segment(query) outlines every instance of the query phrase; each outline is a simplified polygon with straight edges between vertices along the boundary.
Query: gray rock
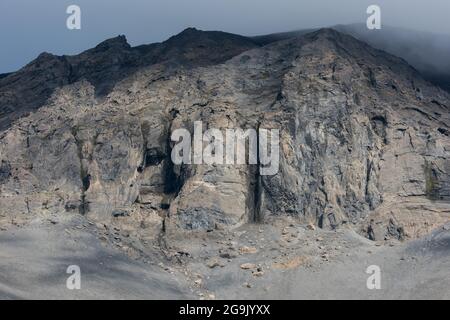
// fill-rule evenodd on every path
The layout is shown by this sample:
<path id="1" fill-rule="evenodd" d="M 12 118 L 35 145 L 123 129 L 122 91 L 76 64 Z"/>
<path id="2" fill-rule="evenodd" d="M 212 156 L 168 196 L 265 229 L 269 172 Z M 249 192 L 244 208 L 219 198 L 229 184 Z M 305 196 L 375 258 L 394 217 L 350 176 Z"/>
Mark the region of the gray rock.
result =
<path id="1" fill-rule="evenodd" d="M 22 215 L 60 214 L 76 210 L 93 220 L 108 223 L 114 219 L 152 214 L 156 229 L 211 230 L 288 215 L 326 229 L 349 225 L 374 240 L 391 238 L 402 239 L 415 238 L 450 220 L 450 140 L 448 135 L 450 95 L 425 81 L 420 74 L 401 59 L 375 49 L 349 36 L 327 29 L 261 46 L 246 38 L 222 33 L 210 33 L 189 29 L 161 44 L 131 48 L 123 37 L 112 39 L 75 57 L 60 57 L 44 54 L 23 69 L 0 79 L 0 215 Z M 256 165 L 174 165 L 170 159 L 171 148 L 170 133 L 177 128 L 192 130 L 194 121 L 201 121 L 209 128 L 280 128 L 280 165 L 278 175 L 260 177 Z M 43 81 L 52 74 L 52 81 Z M 156 211 L 163 221 L 155 218 Z"/>

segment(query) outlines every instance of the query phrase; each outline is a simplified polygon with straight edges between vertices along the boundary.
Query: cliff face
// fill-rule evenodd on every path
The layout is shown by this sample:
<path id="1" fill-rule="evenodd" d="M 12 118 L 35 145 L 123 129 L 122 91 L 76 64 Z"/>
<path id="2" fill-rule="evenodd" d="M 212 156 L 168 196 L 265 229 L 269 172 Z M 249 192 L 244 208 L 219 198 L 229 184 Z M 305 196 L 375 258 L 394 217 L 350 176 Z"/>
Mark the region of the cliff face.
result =
<path id="1" fill-rule="evenodd" d="M 289 215 L 328 229 L 349 225 L 374 240 L 415 238 L 450 220 L 450 152 L 449 123 L 450 95 L 428 83 L 403 60 L 377 50 L 349 36 L 327 29 L 261 46 L 250 39 L 229 34 L 204 32 L 189 29 L 163 43 L 131 48 L 123 37 L 108 40 L 91 50 L 74 57 L 57 57 L 44 54 L 23 69 L 0 79 L 0 219 L 7 221 L 59 214 L 79 213 L 106 224 L 118 219 L 131 228 L 143 230 L 148 237 L 171 231 L 229 228 L 248 222 L 272 220 L 281 215 Z M 263 128 L 280 130 L 280 165 L 278 175 L 260 176 L 256 165 L 174 165 L 170 157 L 173 146 L 169 136 L 175 129 L 186 128 L 192 132 L 194 121 L 202 121 L 204 128 Z"/>

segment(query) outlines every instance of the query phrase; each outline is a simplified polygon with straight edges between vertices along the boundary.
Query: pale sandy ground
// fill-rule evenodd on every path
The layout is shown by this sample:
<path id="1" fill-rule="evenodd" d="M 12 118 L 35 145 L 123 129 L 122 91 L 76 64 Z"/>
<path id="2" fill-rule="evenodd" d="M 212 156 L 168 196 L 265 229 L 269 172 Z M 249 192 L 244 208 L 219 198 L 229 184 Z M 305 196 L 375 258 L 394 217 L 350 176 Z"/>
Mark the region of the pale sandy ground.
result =
<path id="1" fill-rule="evenodd" d="M 349 234 L 343 237 L 356 246 L 350 249 L 351 253 L 338 256 L 330 261 L 317 266 L 301 267 L 284 270 L 274 270 L 257 279 L 252 279 L 241 272 L 222 272 L 211 280 L 209 286 L 220 297 L 238 297 L 244 299 L 389 299 L 450 299 L 450 231 L 441 230 L 426 239 L 394 247 L 376 247 Z M 378 265 L 381 269 L 381 290 L 368 290 L 366 283 L 369 276 L 365 271 L 369 265 Z M 251 290 L 241 289 L 231 284 L 247 281 L 252 284 Z"/>
<path id="2" fill-rule="evenodd" d="M 0 299 L 149 299 L 171 299 L 188 298 L 185 282 L 176 280 L 169 274 L 162 272 L 160 268 L 130 259 L 119 251 L 103 246 L 99 240 L 90 232 L 82 230 L 75 233 L 72 228 L 70 236 L 66 231 L 66 226 L 62 224 L 56 225 L 41 225 L 0 232 Z M 81 270 L 81 290 L 67 290 L 66 285 L 66 280 L 70 275 L 66 273 L 69 265 L 78 265 Z"/>
<path id="3" fill-rule="evenodd" d="M 378 246 L 349 230 L 334 232 L 325 232 L 291 224 L 281 229 L 276 225 L 257 225 L 245 226 L 232 232 L 225 232 L 188 241 L 173 241 L 168 246 L 177 251 L 183 246 L 189 257 L 165 261 L 156 254 L 145 259 L 132 259 L 120 251 L 99 240 L 94 228 L 77 228 L 82 218 L 75 218 L 58 224 L 44 223 L 34 223 L 26 227 L 12 227 L 0 232 L 0 299 L 450 299 L 450 224 L 439 229 L 425 238 L 404 244 Z M 82 272 L 82 290 L 67 290 L 66 285 L 66 270 L 69 265 L 79 265 Z M 368 265 L 378 265 L 381 269 L 381 290 L 367 290 L 366 283 L 368 276 L 365 272 Z M 257 276 L 250 270 L 245 270 L 240 267 L 243 263 L 252 263 L 260 267 L 262 273 Z M 219 256 L 229 247 L 235 247 L 238 254 L 229 258 Z M 244 247 L 255 248 L 257 252 L 240 252 Z M 211 263 L 216 258 L 217 266 Z"/>

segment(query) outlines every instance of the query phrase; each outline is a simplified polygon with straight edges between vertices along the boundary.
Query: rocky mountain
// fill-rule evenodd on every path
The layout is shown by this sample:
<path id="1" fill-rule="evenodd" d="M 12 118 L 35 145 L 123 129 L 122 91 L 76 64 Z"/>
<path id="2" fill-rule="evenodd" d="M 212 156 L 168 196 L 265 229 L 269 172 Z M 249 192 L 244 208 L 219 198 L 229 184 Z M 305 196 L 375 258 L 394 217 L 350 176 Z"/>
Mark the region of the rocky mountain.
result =
<path id="1" fill-rule="evenodd" d="M 417 238 L 450 220 L 450 112 L 450 94 L 428 82 L 404 60 L 374 48 L 350 36 L 331 29 L 323 29 L 293 37 L 266 41 L 218 32 L 208 32 L 188 29 L 162 43 L 131 48 L 122 35 L 76 56 L 55 56 L 45 52 L 23 69 L 0 78 L 0 223 L 20 223 L 47 216 L 79 214 L 103 224 L 120 223 L 125 229 L 138 230 L 142 239 L 160 238 L 167 234 L 234 228 L 245 223 L 271 221 L 285 215 L 324 229 L 352 228 L 373 240 Z M 194 121 L 202 121 L 205 128 L 263 128 L 280 130 L 280 165 L 278 175 L 260 176 L 257 165 L 174 165 L 171 159 L 172 142 L 169 135 L 176 129 L 184 128 L 193 132 Z"/>
<path id="2" fill-rule="evenodd" d="M 419 71 L 426 80 L 431 82 L 450 92 L 450 62 L 448 58 L 450 54 L 450 36 L 445 34 L 438 34 L 383 25 L 381 29 L 377 30 L 369 30 L 365 24 L 357 24 L 341 25 L 333 26 L 333 29 L 352 36 L 359 40 L 367 43 L 373 47 L 387 52 L 398 57 L 402 58 Z M 263 45 L 273 42 L 304 35 L 311 32 L 317 31 L 317 29 L 304 29 L 295 31 L 258 36 L 251 38 L 256 42 Z"/>
<path id="3" fill-rule="evenodd" d="M 0 97 L 0 129 L 6 128 L 14 120 L 42 106 L 57 88 L 85 79 L 94 85 L 96 96 L 105 96 L 111 91 L 116 83 L 124 79 L 143 67 L 159 63 L 165 65 L 167 69 L 175 69 L 180 65 L 189 68 L 208 65 L 223 62 L 238 54 L 255 46 L 252 40 L 236 35 L 219 32 L 200 33 L 194 28 L 190 28 L 162 43 L 130 47 L 124 35 L 104 41 L 92 49 L 75 56 L 57 56 L 47 53 L 42 53 L 39 57 L 17 72 L 0 76 L 0 85 L 2 93 Z"/>
<path id="4" fill-rule="evenodd" d="M 396 27 L 384 26 L 379 30 L 372 32 L 365 25 L 359 24 L 353 24 L 351 25 L 341 25 L 334 27 L 339 31 L 349 34 L 360 40 L 366 42 L 372 46 L 404 59 L 421 73 L 425 79 L 433 83 L 450 92 L 450 62 L 448 58 L 450 54 L 450 35 L 446 34 L 436 34 L 428 32 L 415 31 Z"/>

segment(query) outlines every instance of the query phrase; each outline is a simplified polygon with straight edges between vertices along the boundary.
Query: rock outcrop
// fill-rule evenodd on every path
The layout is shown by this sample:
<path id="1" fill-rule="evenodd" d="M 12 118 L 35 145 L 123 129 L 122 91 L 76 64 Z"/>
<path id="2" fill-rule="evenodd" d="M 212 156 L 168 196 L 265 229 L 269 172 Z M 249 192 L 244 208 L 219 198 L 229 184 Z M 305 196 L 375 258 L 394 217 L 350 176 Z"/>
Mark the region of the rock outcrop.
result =
<path id="1" fill-rule="evenodd" d="M 0 219 L 34 218 L 42 215 L 79 213 L 105 223 L 119 218 L 137 228 L 148 229 L 149 236 L 175 230 L 209 230 L 234 227 L 247 222 L 262 222 L 285 214 L 328 229 L 349 225 L 373 240 L 415 238 L 450 220 L 450 95 L 425 81 L 418 72 L 402 60 L 331 29 L 324 29 L 304 35 L 263 45 L 245 37 L 216 32 L 205 32 L 189 29 L 163 43 L 131 48 L 123 36 L 109 40 L 77 56 L 61 57 L 45 54 L 21 70 L 0 79 Z M 192 131 L 194 121 L 202 121 L 205 128 L 280 129 L 280 163 L 278 175 L 260 176 L 257 165 L 175 165 L 171 160 L 172 142 L 169 135 L 176 129 L 183 128 Z"/>

